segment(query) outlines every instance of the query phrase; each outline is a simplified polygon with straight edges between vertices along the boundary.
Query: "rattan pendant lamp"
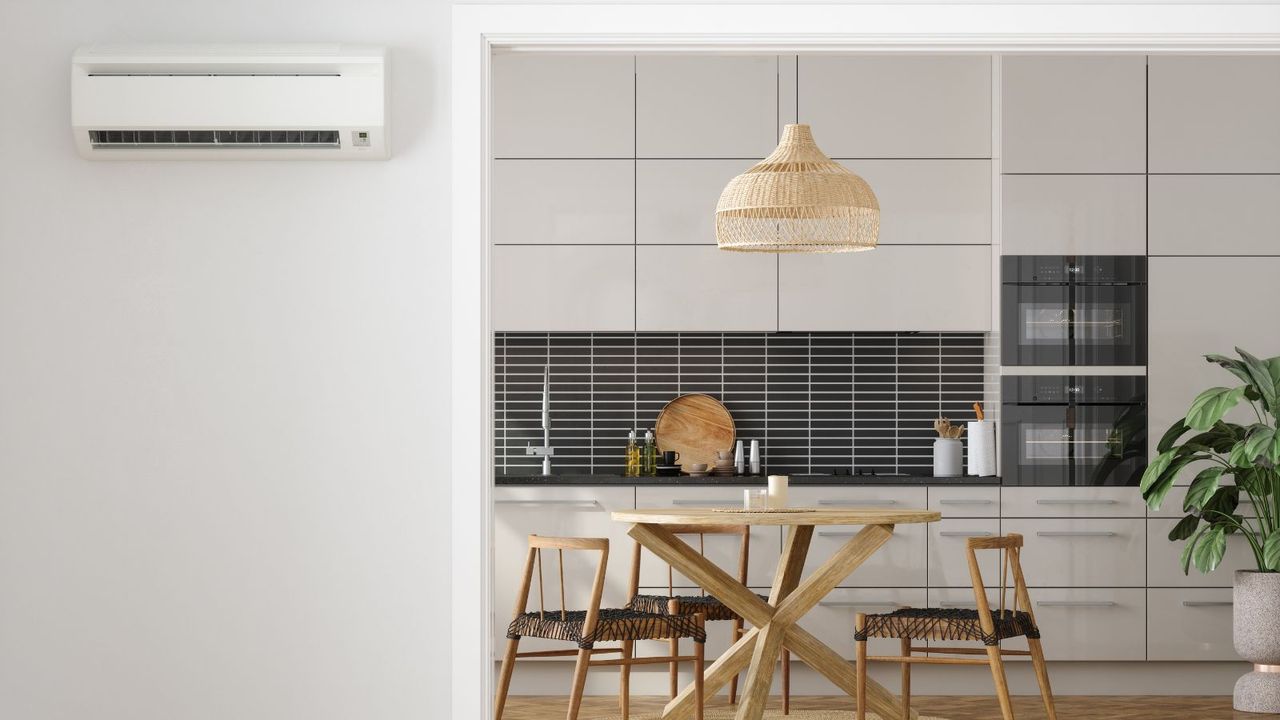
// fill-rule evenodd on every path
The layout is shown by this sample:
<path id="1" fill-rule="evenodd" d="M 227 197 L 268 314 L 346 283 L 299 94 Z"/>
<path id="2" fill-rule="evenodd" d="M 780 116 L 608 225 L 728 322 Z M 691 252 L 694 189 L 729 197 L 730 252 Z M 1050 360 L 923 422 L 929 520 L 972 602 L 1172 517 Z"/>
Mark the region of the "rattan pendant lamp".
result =
<path id="1" fill-rule="evenodd" d="M 719 249 L 733 251 L 830 253 L 868 250 L 876 248 L 879 226 L 879 206 L 876 196 L 866 181 L 830 159 L 815 144 L 809 126 L 805 124 L 788 124 L 785 128 L 779 145 L 767 158 L 729 182 L 718 201 L 716 212 L 716 232 Z"/>

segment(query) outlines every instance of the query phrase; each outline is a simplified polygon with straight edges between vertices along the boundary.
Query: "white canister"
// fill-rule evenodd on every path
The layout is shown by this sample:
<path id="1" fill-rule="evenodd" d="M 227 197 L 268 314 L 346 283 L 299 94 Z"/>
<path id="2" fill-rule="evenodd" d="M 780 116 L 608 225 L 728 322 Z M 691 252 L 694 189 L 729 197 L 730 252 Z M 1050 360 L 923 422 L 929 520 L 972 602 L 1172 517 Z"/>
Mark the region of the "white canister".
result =
<path id="1" fill-rule="evenodd" d="M 938 438 L 934 444 L 934 452 L 933 475 L 937 477 L 953 477 L 962 475 L 962 461 L 963 447 L 960 439 Z"/>
<path id="2" fill-rule="evenodd" d="M 996 472 L 996 441 L 995 422 L 991 420 L 968 421 L 966 434 L 968 439 L 967 474 L 971 476 L 994 476 Z"/>
<path id="3" fill-rule="evenodd" d="M 788 496 L 789 476 L 779 475 L 770 475 L 767 480 L 768 484 L 768 493 L 769 507 L 774 508 L 784 508 L 788 506 Z"/>

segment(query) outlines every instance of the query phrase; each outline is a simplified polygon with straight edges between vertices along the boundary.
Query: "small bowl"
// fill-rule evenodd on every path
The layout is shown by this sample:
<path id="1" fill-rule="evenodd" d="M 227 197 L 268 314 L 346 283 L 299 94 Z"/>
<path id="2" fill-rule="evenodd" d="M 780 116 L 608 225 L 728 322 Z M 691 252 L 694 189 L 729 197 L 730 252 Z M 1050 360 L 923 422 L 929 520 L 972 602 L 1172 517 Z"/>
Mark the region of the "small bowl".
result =
<path id="1" fill-rule="evenodd" d="M 685 470 L 689 472 L 697 472 L 699 473 L 707 471 L 709 466 L 705 463 L 693 463 L 685 466 Z"/>

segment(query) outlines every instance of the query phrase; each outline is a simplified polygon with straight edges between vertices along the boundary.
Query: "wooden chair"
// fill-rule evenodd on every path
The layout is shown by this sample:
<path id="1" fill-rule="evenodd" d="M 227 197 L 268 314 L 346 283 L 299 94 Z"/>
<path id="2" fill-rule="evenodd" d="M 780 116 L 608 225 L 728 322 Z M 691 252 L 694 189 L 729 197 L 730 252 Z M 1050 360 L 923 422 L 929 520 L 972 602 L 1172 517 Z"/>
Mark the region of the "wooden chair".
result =
<path id="1" fill-rule="evenodd" d="M 649 612 L 702 615 L 705 621 L 732 621 L 734 625 L 732 638 L 735 643 L 744 633 L 744 619 L 713 596 L 709 596 L 703 591 L 693 595 L 675 595 L 673 567 L 667 566 L 667 595 L 640 594 L 641 544 L 635 543 L 632 560 L 629 608 Z M 665 528 L 677 535 L 698 535 L 698 551 L 705 556 L 705 535 L 739 535 L 738 581 L 745 585 L 747 581 L 750 552 L 750 525 L 719 526 L 705 525 L 672 525 Z M 783 651 L 783 691 L 784 714 L 789 713 L 790 684 L 790 652 Z M 669 669 L 669 685 L 670 697 L 675 698 L 678 693 L 678 666 L 673 662 Z M 729 703 L 736 703 L 738 679 L 736 675 L 729 682 Z M 674 657 L 679 654 L 679 639 L 671 639 L 671 653 Z"/>
<path id="2" fill-rule="evenodd" d="M 577 656 L 567 718 L 578 720 L 588 668 L 596 666 L 620 666 L 622 673 L 621 713 L 625 719 L 629 713 L 627 689 L 629 670 L 632 665 L 692 661 L 694 668 L 697 720 L 703 719 L 703 685 L 705 625 L 701 615 L 648 613 L 627 608 L 613 609 L 600 607 L 607 565 L 609 542 L 606 538 L 576 538 L 529 535 L 529 547 L 520 588 L 507 634 L 508 642 L 501 668 L 495 702 L 495 720 L 501 720 L 515 663 L 518 658 Z M 565 608 L 564 550 L 577 551 L 596 551 L 600 553 L 587 609 L 570 611 Z M 694 655 L 635 658 L 632 652 L 635 640 L 677 640 L 683 636 L 695 640 Z M 544 549 L 557 551 L 559 559 L 560 610 L 545 610 L 542 553 Z M 578 649 L 554 650 L 518 653 L 521 637 L 534 637 L 574 642 Z M 526 612 L 535 563 L 538 569 L 539 611 Z M 593 660 L 591 656 L 603 653 L 622 653 L 619 659 Z M 623 646 L 616 648 L 595 648 L 597 642 L 619 641 Z"/>
<path id="3" fill-rule="evenodd" d="M 857 614 L 855 619 L 857 720 L 865 719 L 867 661 L 900 662 L 904 719 L 909 717 L 911 664 L 986 664 L 990 666 L 1004 720 L 1014 720 L 1002 656 L 1030 656 L 1049 720 L 1056 720 L 1056 712 L 1040 640 L 1020 562 L 1022 535 L 1010 534 L 1004 537 L 970 538 L 967 542 L 968 563 L 977 609 L 904 608 L 887 614 Z M 990 608 L 977 559 L 977 550 L 1000 550 L 1001 562 L 1000 600 L 997 614 Z M 867 640 L 872 637 L 900 639 L 902 656 L 867 656 Z M 986 647 L 913 647 L 912 640 L 943 641 L 981 641 Z M 1020 636 L 1026 637 L 1029 650 L 1001 649 L 1001 640 Z M 1011 570 L 1014 585 L 1013 606 L 1006 611 L 1006 592 Z M 936 654 L 951 655 L 987 655 L 986 659 L 958 657 L 932 657 Z"/>

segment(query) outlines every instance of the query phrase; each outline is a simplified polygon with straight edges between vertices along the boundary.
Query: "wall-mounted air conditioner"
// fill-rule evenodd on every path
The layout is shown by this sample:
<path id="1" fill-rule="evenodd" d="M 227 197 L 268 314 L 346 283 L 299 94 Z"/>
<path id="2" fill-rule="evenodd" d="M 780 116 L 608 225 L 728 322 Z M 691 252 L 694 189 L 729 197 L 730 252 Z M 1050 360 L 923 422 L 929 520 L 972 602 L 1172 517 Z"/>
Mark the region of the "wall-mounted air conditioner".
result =
<path id="1" fill-rule="evenodd" d="M 339 45 L 283 45 L 275 46 L 88 46 L 73 55 L 71 91 L 72 124 L 78 153 L 89 159 L 386 159 L 388 155 L 385 49 L 378 47 Z"/>

